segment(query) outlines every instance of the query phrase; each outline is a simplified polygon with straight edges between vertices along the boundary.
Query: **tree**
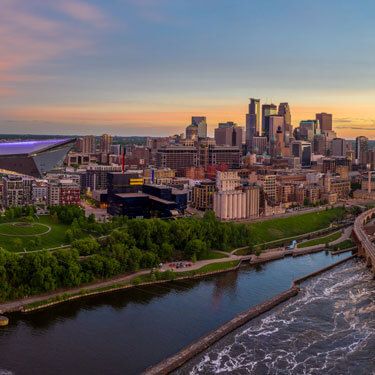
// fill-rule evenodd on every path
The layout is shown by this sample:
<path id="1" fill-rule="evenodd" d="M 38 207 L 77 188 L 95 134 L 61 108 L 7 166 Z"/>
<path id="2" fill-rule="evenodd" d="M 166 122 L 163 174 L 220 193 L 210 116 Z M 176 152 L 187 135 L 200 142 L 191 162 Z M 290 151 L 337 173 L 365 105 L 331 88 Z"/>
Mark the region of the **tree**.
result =
<path id="1" fill-rule="evenodd" d="M 91 237 L 87 237 L 82 239 L 76 240 L 72 243 L 72 248 L 76 249 L 81 256 L 86 256 L 94 254 L 98 252 L 100 248 L 100 247 L 99 243 L 93 238 Z"/>
<path id="2" fill-rule="evenodd" d="M 194 255 L 195 255 L 197 259 L 202 259 L 205 255 L 206 257 L 208 251 L 206 243 L 199 239 L 193 239 L 188 242 L 185 249 L 185 253 L 191 260 Z"/>

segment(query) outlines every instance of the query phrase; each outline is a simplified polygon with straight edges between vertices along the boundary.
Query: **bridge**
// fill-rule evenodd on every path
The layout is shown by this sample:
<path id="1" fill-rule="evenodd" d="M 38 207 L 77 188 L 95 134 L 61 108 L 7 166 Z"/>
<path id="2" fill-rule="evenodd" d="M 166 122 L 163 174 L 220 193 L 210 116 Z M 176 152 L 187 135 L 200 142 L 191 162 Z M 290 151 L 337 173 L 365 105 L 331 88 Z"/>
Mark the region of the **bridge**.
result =
<path id="1" fill-rule="evenodd" d="M 375 218 L 375 207 L 363 213 L 357 217 L 354 223 L 353 231 L 352 235 L 358 246 L 358 255 L 365 258 L 367 265 L 372 268 L 373 273 L 375 274 L 375 244 L 371 241 L 364 228 L 365 224 L 366 224 L 374 218 Z"/>

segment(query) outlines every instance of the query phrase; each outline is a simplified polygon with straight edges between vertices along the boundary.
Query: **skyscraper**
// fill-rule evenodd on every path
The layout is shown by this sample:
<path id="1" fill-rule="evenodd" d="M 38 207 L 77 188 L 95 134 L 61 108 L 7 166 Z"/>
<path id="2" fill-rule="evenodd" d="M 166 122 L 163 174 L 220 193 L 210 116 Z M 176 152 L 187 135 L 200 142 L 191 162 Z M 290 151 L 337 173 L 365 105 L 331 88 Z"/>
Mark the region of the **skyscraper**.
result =
<path id="1" fill-rule="evenodd" d="M 292 124 L 291 119 L 291 114 L 289 104 L 286 102 L 282 103 L 280 103 L 278 109 L 278 115 L 282 116 L 284 117 L 284 121 L 286 125 L 290 125 Z"/>
<path id="2" fill-rule="evenodd" d="M 261 135 L 261 130 L 260 99 L 256 99 L 252 98 L 250 100 L 248 113 L 246 116 L 246 143 L 249 149 L 250 148 L 251 148 L 252 141 L 252 137 Z"/>
<path id="3" fill-rule="evenodd" d="M 204 116 L 193 116 L 192 119 L 192 125 L 197 127 L 198 138 L 200 139 L 204 139 L 207 138 L 207 126 L 206 117 Z"/>
<path id="4" fill-rule="evenodd" d="M 274 140 L 275 140 L 276 134 L 276 133 L 280 127 L 282 132 L 283 131 L 284 125 L 284 117 L 282 116 L 276 115 L 272 115 L 268 117 L 269 124 L 268 135 L 268 137 L 269 141 Z"/>
<path id="5" fill-rule="evenodd" d="M 277 114 L 277 106 L 273 104 L 263 104 L 262 107 L 262 134 L 259 135 L 265 135 L 269 137 L 269 117 Z"/>
<path id="6" fill-rule="evenodd" d="M 332 114 L 324 113 L 325 112 L 316 114 L 316 120 L 318 120 L 320 124 L 320 128 L 322 133 L 328 131 L 332 131 Z"/>
<path id="7" fill-rule="evenodd" d="M 356 140 L 355 157 L 359 164 L 363 166 L 365 166 L 367 163 L 368 140 L 368 138 L 364 136 L 360 136 L 356 138 Z"/>
<path id="8" fill-rule="evenodd" d="M 332 156 L 342 156 L 340 157 L 346 156 L 347 147 L 347 143 L 345 139 L 341 138 L 334 138 L 332 141 L 331 147 L 332 153 L 331 151 Z"/>
<path id="9" fill-rule="evenodd" d="M 284 117 L 284 141 L 286 145 L 289 145 L 290 141 L 290 137 L 291 138 L 293 133 L 293 129 L 291 115 L 289 104 L 286 102 L 282 103 L 280 103 L 278 109 L 278 115 Z"/>

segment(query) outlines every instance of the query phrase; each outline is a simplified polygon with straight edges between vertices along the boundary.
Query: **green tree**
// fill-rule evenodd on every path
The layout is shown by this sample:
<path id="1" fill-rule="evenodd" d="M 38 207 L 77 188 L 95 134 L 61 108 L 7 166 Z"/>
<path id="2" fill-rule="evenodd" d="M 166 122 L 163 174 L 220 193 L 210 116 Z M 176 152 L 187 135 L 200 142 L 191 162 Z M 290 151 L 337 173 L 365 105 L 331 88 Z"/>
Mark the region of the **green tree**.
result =
<path id="1" fill-rule="evenodd" d="M 188 242 L 185 249 L 185 254 L 190 258 L 188 259 L 192 259 L 193 255 L 195 255 L 197 259 L 201 259 L 205 257 L 206 256 L 208 252 L 207 245 L 202 240 L 198 239 L 193 239 Z"/>

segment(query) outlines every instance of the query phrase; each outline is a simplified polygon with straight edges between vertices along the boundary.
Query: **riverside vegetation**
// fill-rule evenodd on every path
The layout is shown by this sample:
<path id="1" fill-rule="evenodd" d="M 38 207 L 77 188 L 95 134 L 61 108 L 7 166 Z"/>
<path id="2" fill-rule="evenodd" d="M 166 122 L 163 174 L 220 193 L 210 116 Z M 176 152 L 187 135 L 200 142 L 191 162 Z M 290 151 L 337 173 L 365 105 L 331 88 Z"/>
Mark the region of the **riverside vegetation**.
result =
<path id="1" fill-rule="evenodd" d="M 93 216 L 86 218 L 82 209 L 76 206 L 66 206 L 51 208 L 51 221 L 70 227 L 66 231 L 66 242 L 71 243 L 69 248 L 53 251 L 42 251 L 19 254 L 0 249 L 0 302 L 53 291 L 62 288 L 72 288 L 88 283 L 143 269 L 156 267 L 161 262 L 180 259 L 200 260 L 209 258 L 212 250 L 226 251 L 246 245 L 251 249 L 263 239 L 253 232 L 259 229 L 260 224 L 232 223 L 219 222 L 211 212 L 207 212 L 202 219 L 194 218 L 186 218 L 168 221 L 159 219 L 134 219 L 130 220 L 125 217 L 116 217 L 105 223 L 97 223 Z M 311 221 L 311 214 L 301 215 L 298 228 L 288 226 L 288 221 L 296 222 L 294 217 L 286 218 L 283 235 L 279 224 L 277 236 L 287 236 L 291 233 L 306 233 L 303 221 Z M 319 213 L 320 224 L 315 220 L 313 230 L 323 228 L 346 211 L 342 208 L 336 208 Z M 271 220 L 263 223 L 273 231 Z M 270 235 L 264 228 L 263 232 L 265 239 L 269 239 Z M 281 219 L 277 219 L 278 225 Z"/>

